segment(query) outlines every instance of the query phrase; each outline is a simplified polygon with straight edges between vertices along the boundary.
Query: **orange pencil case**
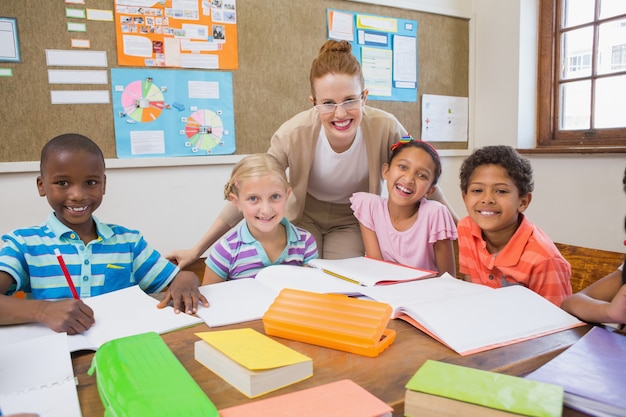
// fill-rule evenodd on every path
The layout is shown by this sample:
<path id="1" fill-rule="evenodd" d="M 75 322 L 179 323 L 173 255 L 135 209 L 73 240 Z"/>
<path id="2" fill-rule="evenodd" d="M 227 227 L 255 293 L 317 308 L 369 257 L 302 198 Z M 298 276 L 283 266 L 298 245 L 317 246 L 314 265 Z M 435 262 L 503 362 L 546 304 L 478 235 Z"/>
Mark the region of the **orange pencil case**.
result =
<path id="1" fill-rule="evenodd" d="M 349 297 L 341 294 L 322 294 L 292 289 L 283 289 L 264 315 L 263 321 L 266 334 L 371 357 L 376 357 L 395 341 L 396 331 L 386 328 L 392 311 L 391 307 L 385 303 Z"/>

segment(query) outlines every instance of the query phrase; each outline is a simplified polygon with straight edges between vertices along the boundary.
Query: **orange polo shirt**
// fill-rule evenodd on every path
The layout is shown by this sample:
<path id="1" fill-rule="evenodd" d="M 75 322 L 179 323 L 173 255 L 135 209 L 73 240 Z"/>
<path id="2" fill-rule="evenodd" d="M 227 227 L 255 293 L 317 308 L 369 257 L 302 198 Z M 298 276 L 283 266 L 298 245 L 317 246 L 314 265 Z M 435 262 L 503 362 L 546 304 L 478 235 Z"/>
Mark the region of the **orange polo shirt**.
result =
<path id="1" fill-rule="evenodd" d="M 490 254 L 487 250 L 486 243 L 482 236 L 482 231 L 479 227 L 469 216 L 460 220 L 458 224 L 459 266 L 460 272 L 471 277 L 472 282 L 481 284 L 496 288 L 510 285 L 521 284 L 536 292 L 559 307 L 564 298 L 572 294 L 570 279 L 571 275 L 571 266 L 563 257 L 549 237 L 541 230 L 533 224 L 522 214 L 522 222 L 506 246 L 498 254 Z"/>

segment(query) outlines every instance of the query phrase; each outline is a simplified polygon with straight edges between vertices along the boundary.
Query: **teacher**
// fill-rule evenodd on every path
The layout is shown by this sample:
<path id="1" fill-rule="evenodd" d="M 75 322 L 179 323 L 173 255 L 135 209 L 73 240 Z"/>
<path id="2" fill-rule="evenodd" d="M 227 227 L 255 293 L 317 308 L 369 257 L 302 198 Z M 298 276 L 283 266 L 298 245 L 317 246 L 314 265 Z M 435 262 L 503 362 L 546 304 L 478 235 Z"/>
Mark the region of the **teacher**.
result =
<path id="1" fill-rule="evenodd" d="M 272 137 L 268 152 L 278 159 L 288 172 L 292 192 L 288 203 L 286 215 L 294 224 L 307 230 L 315 237 L 321 258 L 338 259 L 365 255 L 358 222 L 350 207 L 349 198 L 356 192 L 381 193 L 381 166 L 388 161 L 391 145 L 400 140 L 407 132 L 397 119 L 389 113 L 366 105 L 368 93 L 364 86 L 364 79 L 359 62 L 351 52 L 351 45 L 346 41 L 327 40 L 311 65 L 310 76 L 312 108 L 297 114 L 281 126 Z M 228 203 L 194 248 L 175 251 L 166 256 L 183 268 L 194 262 L 219 238 L 243 218 L 233 204 Z M 431 197 L 446 205 L 456 220 L 454 212 L 439 189 Z"/>

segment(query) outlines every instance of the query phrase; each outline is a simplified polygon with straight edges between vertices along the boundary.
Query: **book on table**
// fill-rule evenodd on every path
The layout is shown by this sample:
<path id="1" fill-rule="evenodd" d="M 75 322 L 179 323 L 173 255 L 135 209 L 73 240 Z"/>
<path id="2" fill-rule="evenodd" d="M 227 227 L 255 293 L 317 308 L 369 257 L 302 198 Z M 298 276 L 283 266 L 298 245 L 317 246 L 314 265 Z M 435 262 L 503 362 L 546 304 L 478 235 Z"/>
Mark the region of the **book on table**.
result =
<path id="1" fill-rule="evenodd" d="M 253 398 L 295 383 L 313 376 L 312 359 L 274 340 L 269 337 L 250 328 L 236 329 L 196 333 L 202 339 L 194 343 L 194 353 L 195 359 L 221 378 L 248 397 Z"/>
<path id="2" fill-rule="evenodd" d="M 558 417 L 562 416 L 563 398 L 563 388 L 557 385 L 528 380 L 523 378 L 455 365 L 432 360 L 427 360 L 406 384 L 405 405 L 405 417 L 468 417 L 472 416 L 489 417 L 525 416 L 542 417 Z"/>
<path id="3" fill-rule="evenodd" d="M 282 417 L 391 417 L 393 409 L 387 404 L 351 380 L 345 379 L 310 388 L 248 403 L 220 410 L 220 417 L 261 417 L 265 416 Z"/>
<path id="4" fill-rule="evenodd" d="M 526 376 L 526 378 L 560 385 L 565 388 L 564 403 L 568 406 L 594 416 L 626 416 L 626 336 L 601 327 L 595 326 L 573 345 L 544 365 Z"/>
<path id="5" fill-rule="evenodd" d="M 392 317 L 405 320 L 462 355 L 466 355 L 530 339 L 583 325 L 584 323 L 526 287 L 517 285 L 495 289 L 483 285 L 462 281 L 446 273 L 440 277 L 391 285 L 363 288 L 362 293 L 380 302 L 386 302 L 393 308 Z"/>
<path id="6" fill-rule="evenodd" d="M 387 261 L 378 260 L 367 257 L 355 257 L 343 259 L 315 259 L 309 262 L 310 267 L 318 268 L 331 275 L 363 286 L 383 285 L 416 280 L 432 277 L 436 275 L 436 271 L 421 269 Z"/>
<path id="7" fill-rule="evenodd" d="M 81 300 L 94 310 L 95 325 L 81 334 L 68 336 L 68 345 L 71 352 L 82 350 L 97 350 L 103 343 L 114 339 L 153 331 L 160 334 L 201 323 L 201 318 L 182 313 L 176 315 L 171 305 L 161 309 L 157 308 L 158 300 L 145 293 L 139 286 L 135 285 L 123 289 L 92 297 L 85 298 Z M 16 341 L 53 334 L 53 330 L 43 324 L 37 323 L 29 323 L 20 325 L 0 326 L 0 346 L 6 341 Z"/>

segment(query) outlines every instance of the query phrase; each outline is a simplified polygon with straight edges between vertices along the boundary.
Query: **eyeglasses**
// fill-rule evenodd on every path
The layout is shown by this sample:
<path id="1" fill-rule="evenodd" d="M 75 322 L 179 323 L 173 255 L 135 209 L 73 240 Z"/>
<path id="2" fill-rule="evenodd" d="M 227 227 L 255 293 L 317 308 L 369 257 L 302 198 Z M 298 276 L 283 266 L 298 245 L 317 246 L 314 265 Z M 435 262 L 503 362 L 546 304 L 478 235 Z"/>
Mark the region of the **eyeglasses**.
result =
<path id="1" fill-rule="evenodd" d="M 314 106 L 320 114 L 327 114 L 334 113 L 337 107 L 341 106 L 344 111 L 354 110 L 358 108 L 363 98 L 363 92 L 359 98 L 347 100 L 341 103 L 336 104 L 332 103 L 327 103 L 316 105 Z"/>

